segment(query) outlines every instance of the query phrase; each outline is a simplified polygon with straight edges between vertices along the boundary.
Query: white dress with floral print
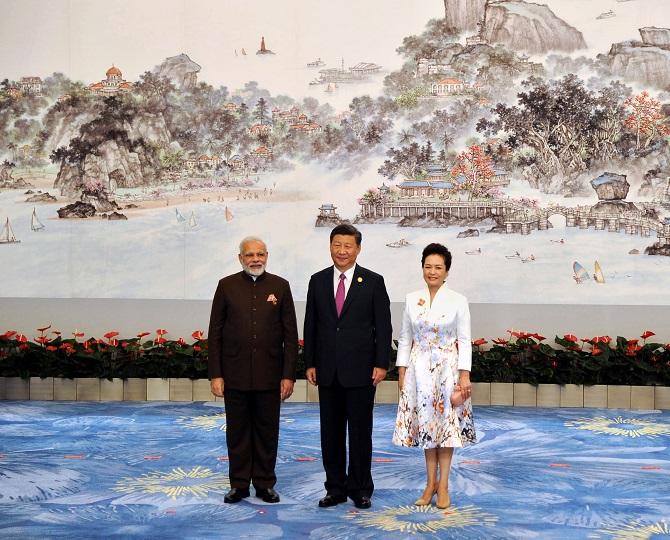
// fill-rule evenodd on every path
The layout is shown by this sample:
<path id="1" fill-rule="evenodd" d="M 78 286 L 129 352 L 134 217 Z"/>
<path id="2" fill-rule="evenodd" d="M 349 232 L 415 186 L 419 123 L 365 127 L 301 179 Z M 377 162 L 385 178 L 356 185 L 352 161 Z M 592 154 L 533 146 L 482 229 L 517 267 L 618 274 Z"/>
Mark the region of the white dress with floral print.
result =
<path id="1" fill-rule="evenodd" d="M 471 370 L 470 314 L 466 298 L 443 285 L 436 294 L 431 305 L 429 292 L 427 288 L 407 295 L 398 349 L 396 365 L 406 367 L 404 383 L 400 396 L 397 416 L 392 443 L 403 446 L 426 448 L 449 447 L 461 447 L 476 442 L 471 403 L 469 399 L 460 407 L 452 407 L 450 397 L 458 378 L 459 369 Z"/>

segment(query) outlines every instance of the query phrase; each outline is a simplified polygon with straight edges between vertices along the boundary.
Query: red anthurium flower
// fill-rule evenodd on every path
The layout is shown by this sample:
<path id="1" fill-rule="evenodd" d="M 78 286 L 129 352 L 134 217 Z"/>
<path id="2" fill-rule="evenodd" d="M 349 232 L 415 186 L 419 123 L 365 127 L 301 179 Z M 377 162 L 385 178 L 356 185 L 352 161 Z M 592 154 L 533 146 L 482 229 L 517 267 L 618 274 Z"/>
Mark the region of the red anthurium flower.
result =
<path id="1" fill-rule="evenodd" d="M 537 333 L 534 333 L 529 335 L 538 341 L 542 341 L 546 339 L 545 337 Z"/>
<path id="2" fill-rule="evenodd" d="M 177 343 L 181 346 L 186 346 L 186 344 L 185 340 L 181 337 L 177 340 Z"/>
<path id="3" fill-rule="evenodd" d="M 655 333 L 649 330 L 645 330 L 641 336 L 640 337 L 645 340 L 650 337 L 655 335 Z"/>
<path id="4" fill-rule="evenodd" d="M 51 345 L 50 345 L 46 347 L 46 350 L 50 352 L 54 352 L 58 350 L 58 347 Z"/>
<path id="5" fill-rule="evenodd" d="M 564 335 L 563 339 L 570 342 L 576 343 L 578 340 L 575 335 L 569 334 L 565 334 L 567 335 Z"/>
<path id="6" fill-rule="evenodd" d="M 579 340 L 586 343 L 587 342 L 591 343 L 589 342 L 591 342 L 591 338 L 582 338 Z"/>
<path id="7" fill-rule="evenodd" d="M 599 336 L 599 342 L 602 343 L 609 344 L 611 341 L 611 337 L 609 336 Z"/>
<path id="8" fill-rule="evenodd" d="M 164 329 L 160 329 L 160 328 L 156 330 L 156 334 L 160 336 L 162 336 L 168 333 L 168 331 Z"/>
<path id="9" fill-rule="evenodd" d="M 51 324 L 46 327 L 41 328 L 37 328 L 37 332 L 38 331 L 42 333 L 51 328 Z"/>
<path id="10" fill-rule="evenodd" d="M 479 347 L 489 342 L 483 338 L 479 338 L 479 339 L 472 341 L 472 345 Z"/>
<path id="11" fill-rule="evenodd" d="M 204 334 L 202 330 L 197 330 L 192 333 L 192 337 L 196 340 L 200 340 L 203 338 Z"/>
<path id="12" fill-rule="evenodd" d="M 16 335 L 17 333 L 16 331 L 12 330 L 8 330 L 1 336 L 7 339 L 9 339 Z"/>
<path id="13" fill-rule="evenodd" d="M 203 349 L 198 345 L 195 345 L 193 348 L 195 352 L 199 352 Z"/>
<path id="14" fill-rule="evenodd" d="M 592 348 L 592 355 L 595 356 L 602 354 L 603 351 L 601 349 L 594 345 Z"/>
<path id="15" fill-rule="evenodd" d="M 494 343 L 498 345 L 505 345 L 510 342 L 509 341 L 502 338 L 497 338 L 492 340 L 493 342 Z"/>
<path id="16" fill-rule="evenodd" d="M 50 342 L 50 338 L 46 336 L 40 336 L 35 338 L 35 341 L 43 345 L 45 345 Z"/>
<path id="17" fill-rule="evenodd" d="M 522 338 L 523 339 L 534 336 L 533 335 L 533 334 L 526 332 L 518 332 L 518 337 Z"/>
<path id="18" fill-rule="evenodd" d="M 94 341 L 96 344 L 103 345 L 104 345 L 105 342 L 101 339 L 97 339 Z"/>
<path id="19" fill-rule="evenodd" d="M 30 347 L 29 343 L 23 342 L 19 345 L 19 349 L 22 351 L 28 350 Z"/>
<path id="20" fill-rule="evenodd" d="M 111 331 L 104 334 L 104 336 L 105 338 L 110 339 L 115 337 L 119 335 L 119 332 L 115 331 Z"/>
<path id="21" fill-rule="evenodd" d="M 631 339 L 627 341 L 627 346 L 630 346 L 637 345 L 639 340 L 637 339 Z"/>
<path id="22" fill-rule="evenodd" d="M 124 348 L 128 347 L 129 343 L 126 341 L 122 341 L 120 345 L 121 345 L 122 348 Z"/>
<path id="23" fill-rule="evenodd" d="M 16 342 L 17 341 L 20 343 L 26 343 L 28 340 L 27 336 L 26 336 L 23 334 L 18 334 L 16 338 Z"/>
<path id="24" fill-rule="evenodd" d="M 76 330 L 71 334 L 76 338 L 79 338 L 84 337 L 85 334 L 82 332 L 80 332 Z"/>
<path id="25" fill-rule="evenodd" d="M 154 341 L 155 344 L 160 345 L 165 344 L 167 340 L 165 338 L 161 337 L 157 337 Z"/>
<path id="26" fill-rule="evenodd" d="M 516 331 L 511 330 L 513 331 L 508 330 L 509 333 L 510 331 L 511 337 L 520 337 L 521 335 L 521 333 Z"/>
<path id="27" fill-rule="evenodd" d="M 137 333 L 137 337 L 140 339 L 145 336 L 149 335 L 151 333 L 147 332 L 142 332 L 138 334 Z"/>
<path id="28" fill-rule="evenodd" d="M 118 346 L 118 340 L 114 338 L 115 339 L 110 339 L 109 342 L 110 345 L 115 347 Z"/>

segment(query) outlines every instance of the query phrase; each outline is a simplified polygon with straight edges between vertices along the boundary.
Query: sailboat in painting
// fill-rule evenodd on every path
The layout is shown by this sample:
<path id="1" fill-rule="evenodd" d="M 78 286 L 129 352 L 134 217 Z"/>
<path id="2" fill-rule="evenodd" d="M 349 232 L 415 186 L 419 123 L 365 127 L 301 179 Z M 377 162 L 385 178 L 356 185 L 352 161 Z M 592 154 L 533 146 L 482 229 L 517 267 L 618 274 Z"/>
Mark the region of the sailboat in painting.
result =
<path id="1" fill-rule="evenodd" d="M 591 275 L 589 273 L 581 264 L 574 260 L 573 266 L 573 270 L 574 274 L 573 278 L 578 284 L 582 283 L 591 279 Z M 603 275 L 602 269 L 597 259 L 594 264 L 594 271 L 593 278 L 596 283 L 604 284 L 605 282 L 604 273 Z"/>
<path id="2" fill-rule="evenodd" d="M 189 219 L 189 226 L 192 228 L 196 228 L 197 226 L 197 224 L 195 216 L 193 210 Z"/>
<path id="3" fill-rule="evenodd" d="M 596 260 L 594 264 L 594 280 L 598 283 L 605 283 L 605 279 L 600 265 L 598 261 Z"/>
<path id="4" fill-rule="evenodd" d="M 573 277 L 578 284 L 582 283 L 591 279 L 590 275 L 582 265 L 575 260 L 573 263 L 573 269 L 574 275 Z"/>
<path id="5" fill-rule="evenodd" d="M 177 208 L 175 208 L 175 211 L 177 222 L 181 223 L 186 221 L 186 218 L 181 214 Z"/>
<path id="6" fill-rule="evenodd" d="M 225 217 L 227 222 L 228 222 L 232 221 L 233 217 L 233 215 L 229 208 L 226 205 L 225 210 Z"/>
<path id="7" fill-rule="evenodd" d="M 45 225 L 41 222 L 37 216 L 35 208 L 34 207 L 33 212 L 31 218 L 31 230 L 35 232 L 41 231 L 45 229 Z"/>
<path id="8" fill-rule="evenodd" d="M 15 236 L 10 223 L 9 218 L 7 218 L 1 234 L 0 235 L 0 244 L 21 243 Z"/>

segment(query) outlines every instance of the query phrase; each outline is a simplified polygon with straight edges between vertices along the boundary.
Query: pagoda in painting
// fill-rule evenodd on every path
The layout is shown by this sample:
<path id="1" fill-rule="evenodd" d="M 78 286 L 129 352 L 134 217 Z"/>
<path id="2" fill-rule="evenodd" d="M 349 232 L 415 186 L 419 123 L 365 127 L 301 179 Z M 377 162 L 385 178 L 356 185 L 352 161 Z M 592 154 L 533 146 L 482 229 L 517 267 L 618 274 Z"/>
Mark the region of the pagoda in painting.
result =
<path id="1" fill-rule="evenodd" d="M 261 40 L 260 49 L 255 53 L 258 55 L 274 55 L 275 53 L 269 49 L 266 48 L 264 37 L 262 37 Z"/>

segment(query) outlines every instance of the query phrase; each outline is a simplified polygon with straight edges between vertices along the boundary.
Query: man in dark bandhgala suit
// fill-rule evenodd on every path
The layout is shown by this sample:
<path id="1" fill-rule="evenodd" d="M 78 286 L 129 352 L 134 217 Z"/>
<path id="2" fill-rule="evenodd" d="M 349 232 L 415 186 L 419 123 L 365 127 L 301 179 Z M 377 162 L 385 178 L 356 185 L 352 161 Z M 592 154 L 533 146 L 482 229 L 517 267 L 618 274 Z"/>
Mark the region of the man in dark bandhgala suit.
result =
<path id="1" fill-rule="evenodd" d="M 373 412 L 376 385 L 384 379 L 389 365 L 392 333 L 389 299 L 382 276 L 355 264 L 361 249 L 361 233 L 351 224 L 341 224 L 332 230 L 330 236 L 330 252 L 334 265 L 311 276 L 308 289 L 304 327 L 304 352 L 307 380 L 319 389 L 322 458 L 326 476 L 326 495 L 319 502 L 319 507 L 330 507 L 346 501 L 349 496 L 357 508 L 369 508 L 374 487 L 371 472 Z M 347 463 L 347 433 L 349 445 L 348 468 Z"/>
<path id="2" fill-rule="evenodd" d="M 225 399 L 226 431 L 231 489 L 224 497 L 225 503 L 236 503 L 249 496 L 249 485 L 253 484 L 257 497 L 268 503 L 278 503 L 280 498 L 274 487 L 276 483 L 275 467 L 277 454 L 279 431 L 280 401 L 290 397 L 294 385 L 298 344 L 297 325 L 294 304 L 289 284 L 285 279 L 265 271 L 268 255 L 265 243 L 256 237 L 247 237 L 240 244 L 239 260 L 244 270 L 220 280 L 213 301 L 209 329 L 209 375 L 212 393 Z"/>

